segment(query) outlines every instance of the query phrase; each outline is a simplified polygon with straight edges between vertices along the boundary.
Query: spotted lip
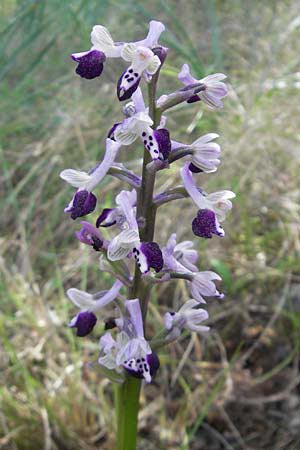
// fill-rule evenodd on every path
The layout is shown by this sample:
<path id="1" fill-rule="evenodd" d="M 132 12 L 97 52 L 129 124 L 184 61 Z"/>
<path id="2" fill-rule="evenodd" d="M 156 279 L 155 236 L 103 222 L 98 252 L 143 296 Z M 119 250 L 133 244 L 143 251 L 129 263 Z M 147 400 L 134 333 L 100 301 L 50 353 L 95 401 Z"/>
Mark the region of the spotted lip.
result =
<path id="1" fill-rule="evenodd" d="M 144 357 L 138 358 L 134 360 L 138 368 L 137 370 L 130 368 L 131 363 L 131 361 L 124 361 L 126 365 L 123 365 L 124 369 L 131 375 L 136 378 L 141 379 L 145 378 L 144 377 L 144 372 L 149 372 L 152 379 L 154 377 L 160 366 L 160 362 L 158 357 L 156 353 L 152 352 L 152 353 L 148 355 L 146 355 L 145 359 Z"/>
<path id="2" fill-rule="evenodd" d="M 119 100 L 121 101 L 128 100 L 136 90 L 138 88 L 141 77 L 136 73 L 129 73 L 130 69 L 129 70 L 125 70 L 119 79 L 117 85 L 117 95 Z M 133 82 L 126 90 L 123 86 L 121 88 L 121 85 L 124 79 L 128 81 L 128 83 L 132 83 Z M 128 79 L 126 76 L 129 75 Z"/>

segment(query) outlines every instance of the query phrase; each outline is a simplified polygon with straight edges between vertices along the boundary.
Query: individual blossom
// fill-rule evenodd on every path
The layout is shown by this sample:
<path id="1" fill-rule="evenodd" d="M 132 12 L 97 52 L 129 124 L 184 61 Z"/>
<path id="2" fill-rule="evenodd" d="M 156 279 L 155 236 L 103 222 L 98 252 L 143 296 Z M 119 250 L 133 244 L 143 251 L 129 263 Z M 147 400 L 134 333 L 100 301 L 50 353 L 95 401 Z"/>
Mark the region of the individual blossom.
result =
<path id="1" fill-rule="evenodd" d="M 140 306 L 139 299 L 127 300 L 125 304 L 128 316 L 115 320 L 120 330 L 115 340 L 109 331 L 100 339 L 100 351 L 105 354 L 98 359 L 99 364 L 109 369 L 119 372 L 124 369 L 133 376 L 142 379 L 149 383 L 152 379 L 159 367 L 159 361 L 157 356 L 151 349 L 150 345 L 145 339 L 143 321 Z"/>
<path id="2" fill-rule="evenodd" d="M 193 231 L 196 236 L 207 238 L 211 238 L 213 234 L 220 236 L 224 236 L 224 231 L 220 223 L 225 220 L 226 214 L 232 207 L 231 199 L 235 197 L 235 194 L 231 191 L 226 190 L 204 195 L 200 192 L 195 183 L 189 167 L 188 161 L 180 171 L 181 177 L 185 188 L 187 192 L 199 209 L 196 217 L 193 221 L 192 226 Z"/>
<path id="3" fill-rule="evenodd" d="M 93 329 L 97 321 L 97 317 L 96 315 L 98 311 L 111 302 L 116 299 L 123 284 L 121 281 L 117 280 L 113 285 L 111 289 L 107 291 L 103 291 L 93 294 L 74 288 L 67 289 L 67 295 L 74 305 L 80 308 L 80 312 L 71 320 L 69 326 L 72 328 L 77 328 L 77 336 L 83 337 L 89 334 Z"/>
<path id="4" fill-rule="evenodd" d="M 114 208 L 107 208 L 103 209 L 101 213 L 98 217 L 96 221 L 96 228 L 103 227 L 110 227 L 115 225 L 121 230 L 126 228 L 126 217 L 121 206 L 118 206 Z M 127 201 L 127 208 L 133 209 L 135 215 L 135 211 L 137 198 L 136 190 L 134 189 L 131 191 L 126 191 Z M 119 201 L 119 197 L 118 196 L 115 201 Z"/>
<path id="5" fill-rule="evenodd" d="M 219 158 L 221 151 L 220 145 L 212 141 L 220 136 L 215 133 L 210 133 L 197 138 L 193 143 L 189 145 L 181 143 L 176 141 L 172 141 L 172 151 L 179 149 L 188 150 L 190 153 L 186 159 L 191 160 L 189 167 L 190 171 L 196 173 L 200 172 L 211 173 L 216 171 L 220 163 L 220 159 Z"/>
<path id="6" fill-rule="evenodd" d="M 195 264 L 198 259 L 198 253 L 193 247 L 193 241 L 183 241 L 177 244 L 176 237 L 175 233 L 170 236 L 170 237 L 165 248 L 164 253 L 165 261 L 168 261 L 169 268 L 173 267 L 173 270 L 178 271 L 183 270 L 184 272 L 187 268 L 190 271 L 195 272 L 199 270 Z"/>
<path id="7" fill-rule="evenodd" d="M 191 103 L 196 102 L 201 100 L 211 109 L 219 109 L 223 107 L 222 99 L 228 94 L 228 89 L 225 83 L 222 82 L 227 76 L 221 73 L 217 73 L 207 76 L 202 79 L 198 80 L 191 75 L 189 66 L 188 64 L 184 64 L 178 76 L 179 80 L 186 86 L 200 83 L 203 84 L 203 90 L 202 90 L 196 94 L 193 94 L 186 102 Z"/>
<path id="8" fill-rule="evenodd" d="M 202 322 L 208 319 L 209 316 L 207 311 L 203 309 L 198 309 L 199 303 L 194 299 L 190 299 L 185 302 L 177 312 L 172 311 L 168 312 L 164 315 L 164 322 L 166 329 L 170 332 L 166 339 L 171 340 L 175 339 L 179 337 L 183 328 L 186 328 L 192 331 L 201 332 L 207 332 L 210 328 L 207 326 L 203 326 Z"/>
<path id="9" fill-rule="evenodd" d="M 90 50 L 78 53 L 71 54 L 71 58 L 76 62 L 79 62 L 75 72 L 82 77 L 88 79 L 92 79 L 101 75 L 104 63 L 107 57 L 112 58 L 121 57 L 121 53 L 123 46 L 122 44 L 115 44 L 108 30 L 104 27 L 100 25 L 95 25 L 92 30 L 91 37 L 92 46 Z"/>
<path id="10" fill-rule="evenodd" d="M 163 262 L 162 253 L 157 243 L 153 242 L 140 242 L 139 231 L 136 216 L 136 209 L 132 204 L 132 194 L 127 191 L 121 191 L 116 198 L 116 202 L 126 219 L 122 226 L 122 231 L 109 242 L 107 254 L 109 260 L 116 261 L 134 255 L 138 266 L 143 274 L 147 273 L 152 267 L 157 273 L 163 268 Z"/>
<path id="11" fill-rule="evenodd" d="M 110 139 L 106 139 L 106 151 L 102 162 L 89 173 L 82 171 L 71 169 L 64 170 L 60 173 L 60 177 L 74 187 L 78 188 L 73 198 L 64 211 L 70 214 L 72 219 L 75 220 L 76 218 L 84 216 L 94 211 L 97 201 L 97 197 L 91 192 L 100 182 L 107 173 L 114 161 L 121 144 Z"/>
<path id="12" fill-rule="evenodd" d="M 121 58 L 125 47 L 129 45 L 137 48 L 139 47 L 147 49 L 157 44 L 158 38 L 164 29 L 164 25 L 159 22 L 151 21 L 149 25 L 149 31 L 146 38 L 133 44 L 127 44 L 123 42 L 115 42 L 109 32 L 104 26 L 98 25 L 94 26 L 91 33 L 91 40 L 92 46 L 90 50 L 78 53 L 71 54 L 71 58 L 79 64 L 76 69 L 76 73 L 82 77 L 88 79 L 93 79 L 101 75 L 105 62 L 107 58 Z"/>
<path id="13" fill-rule="evenodd" d="M 88 222 L 84 221 L 81 222 L 82 227 L 81 230 L 76 232 L 75 234 L 78 240 L 83 243 L 92 247 L 95 251 L 99 251 L 103 249 L 107 249 L 108 244 L 107 240 L 103 237 L 99 230 L 93 225 Z"/>
<path id="14" fill-rule="evenodd" d="M 176 277 L 182 278 L 186 279 L 189 286 L 189 289 L 192 297 L 200 303 L 206 303 L 204 297 L 216 297 L 221 299 L 225 296 L 218 291 L 213 280 L 221 281 L 221 277 L 213 271 L 204 271 L 200 272 L 194 264 L 196 261 L 196 251 L 192 252 L 191 246 L 189 246 L 189 253 L 182 255 L 183 251 L 182 251 L 183 246 L 177 243 L 176 238 L 176 234 L 172 234 L 169 239 L 165 247 L 162 248 L 162 251 L 165 268 L 168 272 L 174 272 Z M 178 247 L 182 250 L 178 252 Z"/>
<path id="15" fill-rule="evenodd" d="M 199 270 L 194 264 L 198 258 L 198 254 L 195 249 L 191 262 L 183 250 L 181 245 L 181 251 L 178 251 L 178 247 L 181 244 L 177 244 L 176 234 L 174 232 L 168 240 L 166 245 L 162 249 L 164 264 L 168 270 L 181 273 L 191 273 Z M 191 244 L 190 251 L 192 248 L 193 244 L 190 240 Z"/>
<path id="16" fill-rule="evenodd" d="M 155 55 L 151 49 L 158 44 L 158 39 L 165 28 L 161 22 L 151 21 L 148 35 L 145 40 L 134 43 L 125 44 L 122 49 L 121 55 L 124 60 L 130 63 L 129 67 L 122 74 L 117 84 L 117 94 L 120 101 L 129 99 L 138 87 L 142 76 L 144 76 L 148 82 L 154 74 L 155 74 L 161 65 L 161 61 L 158 55 Z"/>
<path id="17" fill-rule="evenodd" d="M 153 160 L 161 159 L 162 160 L 166 160 L 171 150 L 171 142 L 169 132 L 163 125 L 165 118 L 163 117 L 159 128 L 155 130 L 152 129 L 153 121 L 148 114 L 148 110 L 145 106 L 142 92 L 139 87 L 132 96 L 132 103 L 124 109 L 125 112 L 128 117 L 123 120 L 123 122 L 115 124 L 113 128 L 110 130 L 109 137 L 113 136 L 115 140 L 123 145 L 131 145 L 136 139 L 140 138 L 142 141 L 145 149 L 148 150 Z"/>
<path id="18" fill-rule="evenodd" d="M 222 281 L 222 279 L 219 275 L 212 271 L 200 271 L 198 272 L 193 272 L 191 279 L 190 288 L 191 296 L 200 303 L 206 303 L 204 297 L 215 297 L 220 299 L 224 299 L 224 294 L 219 292 L 217 289 L 214 281 Z"/>

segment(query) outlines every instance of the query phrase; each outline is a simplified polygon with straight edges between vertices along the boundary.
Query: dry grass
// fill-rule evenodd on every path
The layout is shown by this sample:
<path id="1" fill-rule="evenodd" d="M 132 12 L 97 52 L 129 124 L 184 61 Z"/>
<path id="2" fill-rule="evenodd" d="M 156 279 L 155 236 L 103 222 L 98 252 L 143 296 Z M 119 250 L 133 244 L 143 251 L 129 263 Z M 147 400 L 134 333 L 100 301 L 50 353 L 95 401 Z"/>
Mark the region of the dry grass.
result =
<path id="1" fill-rule="evenodd" d="M 0 265 L 1 270 L 0 367 L 0 448 L 17 450 L 54 449 L 112 449 L 114 436 L 113 397 L 112 386 L 90 365 L 98 356 L 97 332 L 91 339 L 77 340 L 66 325 L 74 310 L 63 294 L 70 285 L 97 290 L 110 284 L 110 279 L 98 275 L 97 258 L 73 239 L 73 230 L 62 211 L 71 191 L 57 179 L 59 171 L 68 166 L 88 168 L 102 156 L 101 142 L 114 119 L 120 114 L 110 90 L 113 71 L 100 82 L 85 83 L 75 77 L 65 56 L 72 51 L 86 47 L 90 28 L 94 21 L 106 23 L 117 32 L 119 22 L 126 23 L 125 32 L 132 36 L 142 34 L 142 18 L 153 15 L 165 21 L 169 29 L 166 39 L 171 52 L 160 90 L 176 87 L 175 69 L 187 59 L 200 74 L 214 69 L 226 71 L 230 76 L 231 93 L 221 113 L 200 115 L 197 106 L 179 108 L 170 115 L 169 124 L 174 136 L 189 141 L 201 133 L 217 130 L 221 137 L 223 160 L 218 175 L 204 178 L 207 191 L 226 187 L 238 193 L 233 212 L 226 223 L 226 239 L 200 243 L 201 268 L 213 268 L 222 275 L 227 299 L 223 304 L 209 303 L 212 332 L 207 340 L 195 335 L 187 335 L 161 354 L 162 367 L 154 383 L 143 391 L 140 421 L 140 449 L 241 450 L 298 450 L 300 446 L 299 421 L 299 329 L 300 325 L 299 184 L 299 89 L 300 19 L 298 2 L 253 2 L 233 0 L 205 2 L 154 1 L 151 5 L 117 2 L 45 2 L 4 0 L 1 19 L 3 55 L 1 97 L 1 183 L 4 188 L 1 203 L 1 236 Z M 157 240 L 163 243 L 174 228 L 174 216 L 178 218 L 179 238 L 191 238 L 190 219 L 194 213 L 188 202 L 178 202 L 160 212 Z M 173 283 L 167 288 L 162 288 L 153 299 L 150 314 L 151 328 L 158 328 L 161 312 L 187 294 L 184 283 Z M 105 205 L 110 205 L 119 182 L 108 178 L 101 189 Z M 128 160 L 128 153 L 123 152 L 121 160 Z M 131 159 L 140 157 L 137 149 Z M 167 184 L 159 178 L 158 187 Z"/>

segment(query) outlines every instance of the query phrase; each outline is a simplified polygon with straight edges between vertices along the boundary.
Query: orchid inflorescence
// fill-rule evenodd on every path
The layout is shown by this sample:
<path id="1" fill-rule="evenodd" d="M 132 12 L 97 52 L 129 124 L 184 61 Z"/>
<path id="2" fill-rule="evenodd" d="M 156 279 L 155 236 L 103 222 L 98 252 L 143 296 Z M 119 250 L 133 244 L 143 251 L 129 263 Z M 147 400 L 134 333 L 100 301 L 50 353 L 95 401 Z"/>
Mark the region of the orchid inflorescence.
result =
<path id="1" fill-rule="evenodd" d="M 105 27 L 98 25 L 94 26 L 91 35 L 92 48 L 88 51 L 72 54 L 71 58 L 78 63 L 76 73 L 86 79 L 93 79 L 100 76 L 108 58 L 119 58 L 129 64 L 117 82 L 117 96 L 119 101 L 132 100 L 122 108 L 123 117 L 108 130 L 103 161 L 88 172 L 71 169 L 62 170 L 60 177 L 77 189 L 64 211 L 74 220 L 92 213 L 97 207 L 96 189 L 107 174 L 114 176 L 130 185 L 130 190 L 121 190 L 115 198 L 115 204 L 100 211 L 94 224 L 84 220 L 76 234 L 78 240 L 100 254 L 100 270 L 109 272 L 116 280 L 110 289 L 93 294 L 74 288 L 68 289 L 67 295 L 80 312 L 70 321 L 70 327 L 77 329 L 77 335 L 83 337 L 89 334 L 102 317 L 104 333 L 100 339 L 100 356 L 98 362 L 108 376 L 122 382 L 126 373 L 150 383 L 159 367 L 158 348 L 178 339 L 184 329 L 205 333 L 210 329 L 202 323 L 208 319 L 208 312 L 200 307 L 208 296 L 223 299 L 223 294 L 218 291 L 215 282 L 222 279 L 212 271 L 199 271 L 197 266 L 198 254 L 191 241 L 178 242 L 174 232 L 163 246 L 153 241 L 156 209 L 165 203 L 190 196 L 196 207 L 191 229 L 195 236 L 208 239 L 215 235 L 224 237 L 224 230 L 221 224 L 232 206 L 230 199 L 235 197 L 234 193 L 226 190 L 207 194 L 197 186 L 196 180 L 199 173 L 211 173 L 216 171 L 220 162 L 221 147 L 214 141 L 219 136 L 214 133 L 205 134 L 189 145 L 172 140 L 166 125 L 165 111 L 183 102 L 203 104 L 212 110 L 222 108 L 222 100 L 227 94 L 227 87 L 222 80 L 227 77 L 219 72 L 199 80 L 192 76 L 188 65 L 184 64 L 177 77 L 183 85 L 177 91 L 156 99 L 156 90 L 159 73 L 169 50 L 157 42 L 165 28 L 163 24 L 154 20 L 149 23 L 149 30 L 145 39 L 133 43 L 115 42 Z M 164 329 L 150 341 L 147 337 L 145 326 L 147 308 L 152 287 L 157 284 L 166 283 L 173 279 L 185 279 L 191 297 L 184 301 L 178 311 L 167 312 L 163 317 Z M 130 145 L 139 140 L 144 148 L 143 175 L 137 175 L 116 161 L 120 147 Z M 168 169 L 173 162 L 184 160 L 179 172 L 183 185 L 170 190 L 154 194 L 155 172 Z M 106 321 L 103 309 L 113 302 L 115 315 Z M 145 104 L 141 87 L 143 83 L 149 87 L 149 106 Z"/>

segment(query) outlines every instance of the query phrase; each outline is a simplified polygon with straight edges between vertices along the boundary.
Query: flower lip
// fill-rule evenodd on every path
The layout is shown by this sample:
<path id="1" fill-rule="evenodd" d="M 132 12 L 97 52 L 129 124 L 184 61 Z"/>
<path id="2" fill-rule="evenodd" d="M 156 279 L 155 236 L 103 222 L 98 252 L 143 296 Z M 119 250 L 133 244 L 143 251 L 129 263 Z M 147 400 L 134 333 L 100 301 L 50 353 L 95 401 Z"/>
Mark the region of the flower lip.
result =
<path id="1" fill-rule="evenodd" d="M 192 223 L 192 227 L 193 233 L 197 236 L 205 238 L 212 238 L 212 233 L 222 237 L 224 236 L 224 231 L 217 219 L 215 214 L 213 210 L 207 209 L 200 209 L 197 214 Z"/>
<path id="2" fill-rule="evenodd" d="M 70 328 L 77 328 L 77 336 L 82 337 L 84 337 L 90 333 L 93 329 L 96 324 L 97 320 L 97 318 L 93 312 L 87 311 L 83 311 L 78 313 L 76 317 L 72 319 L 69 325 Z"/>
<path id="3" fill-rule="evenodd" d="M 160 366 L 159 358 L 155 352 L 153 352 L 147 355 L 134 358 L 129 359 L 131 360 L 125 360 L 123 364 L 124 369 L 133 377 L 141 379 L 145 379 L 149 384 L 152 380 L 158 370 Z"/>
<path id="4" fill-rule="evenodd" d="M 96 196 L 93 193 L 86 190 L 79 190 L 75 193 L 73 201 L 71 207 L 66 211 L 71 213 L 71 218 L 74 220 L 80 217 L 84 216 L 93 212 L 96 206 L 97 200 Z"/>
<path id="5" fill-rule="evenodd" d="M 70 55 L 72 59 L 79 64 L 76 69 L 76 73 L 83 78 L 88 79 L 93 79 L 101 75 L 103 68 L 103 64 L 107 58 L 103 52 L 96 50 L 92 50 L 88 52 L 79 53 Z"/>
<path id="6" fill-rule="evenodd" d="M 163 160 L 167 160 L 169 155 L 171 151 L 172 146 L 169 132 L 166 128 L 161 128 L 156 130 L 153 133 L 156 140 L 158 144 L 160 155 L 161 155 Z"/>
<path id="7" fill-rule="evenodd" d="M 146 271 L 148 271 L 152 267 L 157 273 L 161 271 L 163 267 L 163 259 L 162 252 L 159 246 L 156 242 L 144 242 L 140 244 L 140 249 L 134 248 L 133 251 L 138 264 L 143 272 L 143 268 L 140 261 L 141 257 L 140 252 L 142 252 L 146 259 L 147 268 Z"/>
<path id="8" fill-rule="evenodd" d="M 122 74 L 118 81 L 117 86 L 117 95 L 119 100 L 121 101 L 128 100 L 137 89 L 141 78 L 138 73 L 134 72 L 133 73 L 133 69 L 126 69 Z M 123 86 L 124 83 L 127 86 Z"/>

